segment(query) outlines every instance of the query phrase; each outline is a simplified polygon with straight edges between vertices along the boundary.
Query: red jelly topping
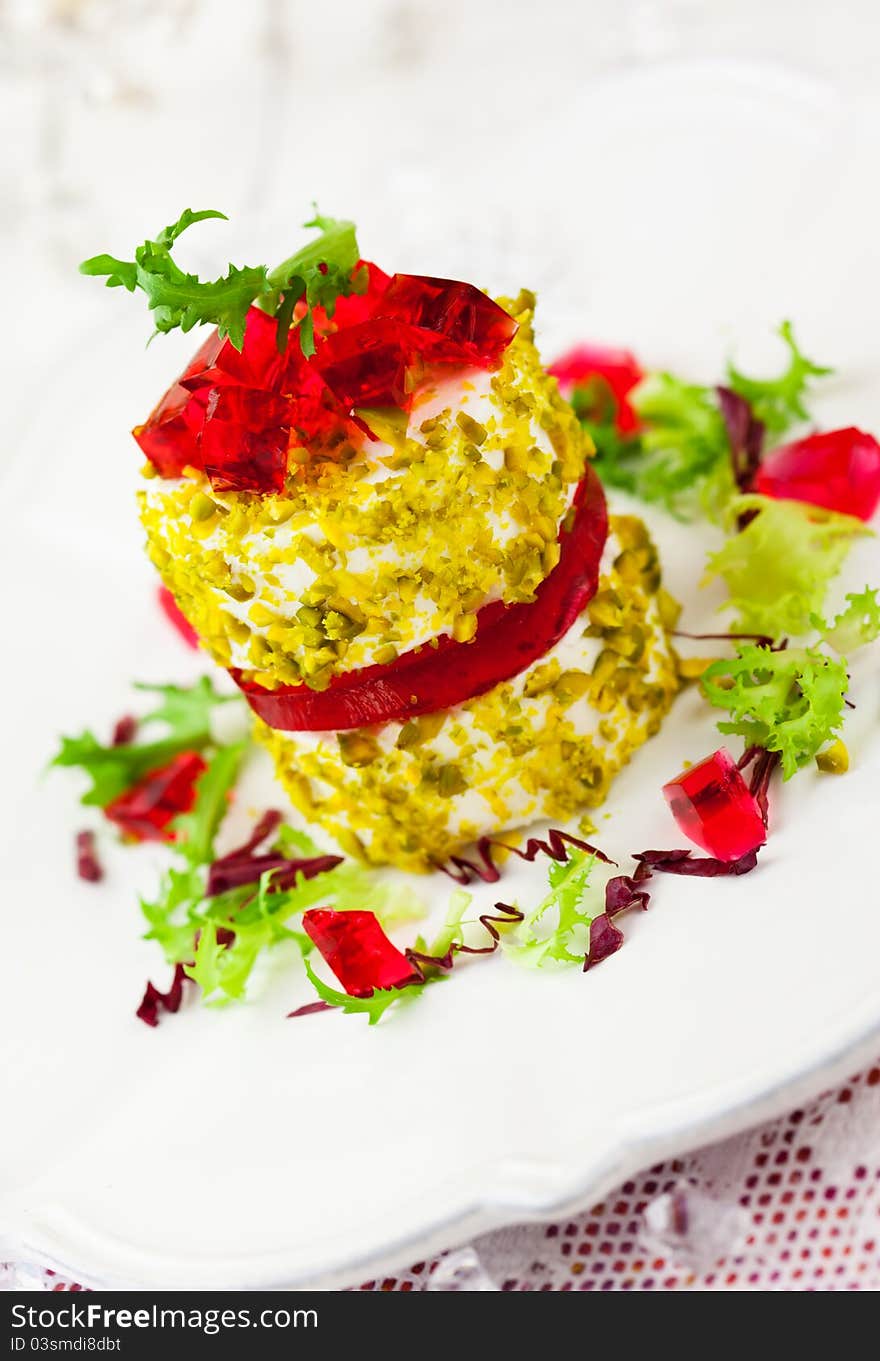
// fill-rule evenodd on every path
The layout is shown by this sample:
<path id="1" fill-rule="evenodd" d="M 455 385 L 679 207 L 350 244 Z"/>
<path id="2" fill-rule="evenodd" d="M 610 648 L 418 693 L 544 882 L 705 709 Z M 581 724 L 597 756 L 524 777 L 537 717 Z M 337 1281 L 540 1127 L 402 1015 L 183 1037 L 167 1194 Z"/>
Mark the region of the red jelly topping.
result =
<path id="1" fill-rule="evenodd" d="M 76 851 L 77 873 L 80 878 L 89 882 L 99 882 L 103 877 L 103 869 L 97 854 L 96 840 L 94 832 L 89 829 L 76 834 Z"/>
<path id="2" fill-rule="evenodd" d="M 763 461 L 754 479 L 754 490 L 768 497 L 799 500 L 868 521 L 880 503 L 880 445 L 874 437 L 855 428 L 848 428 L 815 434 L 773 450 Z"/>
<path id="3" fill-rule="evenodd" d="M 176 631 L 192 649 L 198 648 L 198 636 L 179 608 L 174 597 L 168 588 L 160 583 L 157 593 L 160 606 L 163 612 Z"/>
<path id="4" fill-rule="evenodd" d="M 396 948 L 383 931 L 374 913 L 360 910 L 340 912 L 329 909 L 313 909 L 305 912 L 302 919 L 304 929 L 348 995 L 362 998 L 372 996 L 375 989 L 399 988 L 422 979 L 401 951 Z"/>
<path id="5" fill-rule="evenodd" d="M 470 284 L 410 275 L 395 275 L 372 301 L 372 314 L 354 325 L 348 324 L 329 336 L 319 345 L 314 362 L 325 382 L 349 412 L 359 407 L 395 406 L 408 411 L 413 392 L 428 368 L 441 366 L 496 368 L 517 327 L 512 317 Z M 354 316 L 351 308 L 342 318 Z"/>
<path id="6" fill-rule="evenodd" d="M 636 430 L 640 421 L 627 399 L 628 395 L 645 375 L 632 353 L 626 350 L 583 344 L 574 348 L 549 367 L 549 373 L 556 376 L 563 396 L 570 397 L 575 387 L 594 386 L 597 406 L 601 406 L 603 395 L 611 405 L 617 427 L 623 434 Z"/>
<path id="7" fill-rule="evenodd" d="M 362 261 L 358 267 L 367 289 L 338 300 L 332 318 L 317 308 L 313 319 L 318 343 L 315 357 L 305 360 L 295 331 L 282 357 L 276 350 L 276 321 L 255 307 L 249 310 L 242 353 L 214 331 L 147 421 L 133 432 L 137 442 L 162 476 L 175 478 L 188 466 L 205 471 L 215 489 L 269 493 L 283 489 L 289 443 L 332 445 L 353 432 L 349 419 L 357 407 L 398 406 L 408 410 L 413 391 L 428 369 L 437 365 L 496 367 L 517 326 L 513 318 L 470 284 L 410 275 L 388 276 L 375 265 Z"/>
<path id="8" fill-rule="evenodd" d="M 714 858 L 725 861 L 734 861 L 763 845 L 766 839 L 766 830 L 760 809 L 730 753 L 724 747 L 662 787 L 663 794 L 678 825 L 688 838 Z"/>
<path id="9" fill-rule="evenodd" d="M 566 633 L 596 591 L 600 561 L 607 535 L 607 512 L 603 493 L 595 473 L 589 467 L 574 497 L 576 512 L 572 528 L 560 534 L 561 554 L 557 566 L 538 587 L 534 602 L 505 605 L 497 600 L 479 610 L 477 632 L 473 640 L 462 644 L 443 634 L 436 644 L 405 653 L 389 664 L 364 668 L 334 677 L 327 689 L 319 692 L 302 685 L 267 690 L 255 683 L 241 681 L 240 672 L 231 672 L 255 712 L 271 727 L 282 730 L 343 730 L 412 717 L 446 708 L 483 693 L 522 671 L 544 654 Z"/>
<path id="10" fill-rule="evenodd" d="M 128 836 L 136 840 L 174 840 L 174 832 L 168 830 L 172 819 L 191 810 L 195 801 L 197 780 L 206 768 L 204 760 L 197 752 L 183 752 L 163 767 L 151 771 L 133 787 L 118 797 L 105 808 L 105 815 Z"/>

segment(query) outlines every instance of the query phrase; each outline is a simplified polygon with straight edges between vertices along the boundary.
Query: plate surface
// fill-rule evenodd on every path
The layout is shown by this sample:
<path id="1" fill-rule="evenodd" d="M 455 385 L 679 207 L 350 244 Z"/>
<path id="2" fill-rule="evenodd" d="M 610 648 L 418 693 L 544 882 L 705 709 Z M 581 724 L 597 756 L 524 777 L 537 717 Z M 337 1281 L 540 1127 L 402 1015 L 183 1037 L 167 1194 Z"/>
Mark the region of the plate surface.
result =
<path id="1" fill-rule="evenodd" d="M 855 670 L 847 739 L 856 759 L 843 781 L 804 774 L 774 800 L 772 837 L 758 873 L 743 881 L 657 883 L 651 912 L 625 920 L 626 948 L 592 974 L 530 974 L 498 958 L 468 967 L 378 1028 L 333 1013 L 290 1022 L 283 1015 L 307 996 L 300 965 L 280 956 L 255 1002 L 219 1010 L 191 1008 L 151 1032 L 132 1017 L 146 977 L 165 978 L 153 947 L 141 942 L 137 893 L 153 886 L 158 858 L 150 849 L 108 852 L 108 882 L 98 890 L 73 878 L 70 839 L 83 820 L 64 775 L 38 780 L 60 732 L 106 723 L 129 704 L 129 679 L 184 679 L 202 669 L 157 616 L 130 497 L 135 475 L 124 432 L 166 382 L 187 346 L 155 345 L 141 360 L 142 315 L 91 339 L 45 396 L 5 482 L 8 516 L 0 554 L 12 590 L 6 636 L 18 640 L 16 707 L 7 706 L 6 757 L 18 779 L 4 782 L 5 889 L 0 1011 L 8 1103 L 0 1129 L 0 1250 L 37 1256 L 94 1283 L 207 1287 L 344 1284 L 507 1222 L 574 1209 L 647 1161 L 770 1115 L 841 1072 L 880 1041 L 880 913 L 866 872 L 877 834 L 880 791 L 878 664 L 867 657 Z M 817 408 L 821 421 L 880 426 L 876 181 L 870 149 L 880 123 L 875 110 L 771 71 L 695 66 L 657 69 L 596 85 L 517 152 L 541 160 L 547 185 L 565 182 L 565 201 L 512 228 L 495 275 L 513 264 L 541 289 L 546 354 L 581 335 L 634 345 L 647 361 L 711 379 L 735 339 L 744 366 L 779 361 L 769 330 L 784 316 L 796 317 L 806 350 L 842 370 Z M 658 794 L 661 781 L 717 745 L 705 708 L 689 693 L 616 785 L 598 836 L 611 854 L 681 842 Z M 670 587 L 685 600 L 691 627 L 709 624 L 716 601 L 695 587 L 709 534 L 654 519 Z M 531 902 L 545 883 L 545 865 L 509 869 L 497 894 Z M 880 555 L 872 542 L 854 552 L 844 587 L 880 582 Z M 514 167 L 500 163 L 489 174 L 482 210 L 507 222 L 504 194 Z M 422 267 L 473 275 L 453 230 Z M 450 885 L 441 875 L 416 883 L 432 912 L 442 912 Z M 264 769 L 253 771 L 250 799 L 256 808 L 279 802 Z M 589 185 L 570 172 L 585 145 Z M 479 886 L 480 911 L 499 895 Z M 486 279 L 510 291 L 520 278 Z"/>

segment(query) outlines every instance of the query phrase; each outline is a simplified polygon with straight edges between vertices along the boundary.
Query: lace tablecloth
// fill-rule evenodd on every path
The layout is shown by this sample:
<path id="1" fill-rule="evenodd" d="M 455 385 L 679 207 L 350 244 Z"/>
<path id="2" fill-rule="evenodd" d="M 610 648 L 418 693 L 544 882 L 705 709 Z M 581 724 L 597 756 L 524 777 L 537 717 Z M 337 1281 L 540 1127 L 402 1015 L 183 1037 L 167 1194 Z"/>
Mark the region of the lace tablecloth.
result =
<path id="1" fill-rule="evenodd" d="M 876 1065 L 783 1118 L 685 1156 L 647 1168 L 583 1214 L 566 1222 L 521 1226 L 488 1235 L 473 1244 L 481 1269 L 470 1255 L 470 1288 L 510 1290 L 880 1290 L 880 1059 Z M 0 1262 L 0 1288 L 24 1290 L 80 1290 L 82 1286 L 33 1264 Z M 362 1284 L 363 1290 L 423 1290 L 444 1266 L 441 1258 Z"/>

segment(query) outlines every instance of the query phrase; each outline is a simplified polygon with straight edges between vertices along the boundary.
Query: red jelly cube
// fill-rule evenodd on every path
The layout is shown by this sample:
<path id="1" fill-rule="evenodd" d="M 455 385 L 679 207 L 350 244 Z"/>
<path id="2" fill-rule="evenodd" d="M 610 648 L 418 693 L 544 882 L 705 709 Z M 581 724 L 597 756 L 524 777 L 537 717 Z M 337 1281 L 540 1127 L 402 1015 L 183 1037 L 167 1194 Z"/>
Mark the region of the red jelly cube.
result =
<path id="1" fill-rule="evenodd" d="M 191 811 L 196 797 L 196 783 L 207 766 L 198 752 L 183 752 L 163 767 L 150 771 L 134 786 L 111 802 L 104 810 L 106 817 L 117 825 L 128 836 L 136 840 L 175 840 L 175 833 L 169 830 L 169 825 L 177 815 Z"/>
<path id="2" fill-rule="evenodd" d="M 268 389 L 280 383 L 286 362 L 277 353 L 275 321 L 259 309 L 251 308 L 248 314 L 242 353 L 238 352 L 227 338 L 222 340 L 215 330 L 200 348 L 177 382 L 168 390 L 145 424 L 134 429 L 133 436 L 162 477 L 178 477 L 186 466 L 202 469 L 204 465 L 200 443 L 210 389 L 219 386 L 238 386 Z"/>
<path id="3" fill-rule="evenodd" d="M 168 588 L 160 584 L 157 593 L 160 607 L 168 620 L 177 632 L 190 647 L 194 649 L 198 647 L 198 636 L 192 626 L 181 611 L 174 597 Z"/>
<path id="4" fill-rule="evenodd" d="M 213 332 L 178 380 L 179 385 L 192 391 L 204 386 L 210 387 L 229 384 L 269 389 L 276 386 L 282 374 L 284 361 L 277 348 L 277 321 L 259 308 L 251 307 L 248 312 L 242 349 L 238 351 L 227 336 L 221 340 L 217 331 Z"/>
<path id="5" fill-rule="evenodd" d="M 848 428 L 815 434 L 773 450 L 760 465 L 754 481 L 754 490 L 768 497 L 799 500 L 868 521 L 880 503 L 880 445 L 874 437 L 855 428 Z"/>
<path id="6" fill-rule="evenodd" d="M 610 406 L 617 428 L 623 433 L 633 432 L 639 426 L 638 417 L 627 399 L 628 395 L 644 376 L 643 371 L 632 353 L 627 350 L 584 344 L 573 348 L 548 368 L 548 372 L 556 377 L 563 395 L 570 398 L 575 388 L 587 389 L 597 407 L 596 417 L 601 419 L 603 402 Z"/>
<path id="7" fill-rule="evenodd" d="M 324 381 L 348 412 L 360 407 L 408 407 L 411 393 L 408 389 L 407 371 L 414 348 L 413 328 L 392 318 L 379 318 L 361 323 L 328 336 L 319 347 L 314 362 Z"/>
<path id="8" fill-rule="evenodd" d="M 213 487 L 218 490 L 250 491 L 264 494 L 281 492 L 284 487 L 290 438 L 290 403 L 274 394 L 244 387 L 218 387 L 210 389 L 201 441 L 202 465 Z"/>
<path id="9" fill-rule="evenodd" d="M 711 856 L 724 861 L 733 861 L 764 844 L 767 833 L 760 809 L 730 753 L 723 748 L 663 786 L 663 794 L 678 825 L 687 837 Z"/>
<path id="10" fill-rule="evenodd" d="M 420 980 L 420 975 L 385 934 L 374 913 L 360 910 L 340 912 L 329 909 L 312 909 L 304 913 L 302 920 L 304 929 L 346 992 L 353 997 L 370 997 L 375 990 L 401 987 Z"/>
<path id="11" fill-rule="evenodd" d="M 496 367 L 517 329 L 517 323 L 507 312 L 473 285 L 459 281 L 396 273 L 381 298 L 378 314 L 393 316 L 444 337 L 458 349 L 461 363 L 490 368 Z"/>
<path id="12" fill-rule="evenodd" d="M 186 466 L 201 467 L 197 430 L 193 429 L 189 417 L 194 395 L 176 383 L 166 393 L 145 424 L 134 428 L 132 434 L 142 450 L 161 476 L 169 478 L 178 477 Z M 203 416 L 204 406 L 198 407 Z"/>

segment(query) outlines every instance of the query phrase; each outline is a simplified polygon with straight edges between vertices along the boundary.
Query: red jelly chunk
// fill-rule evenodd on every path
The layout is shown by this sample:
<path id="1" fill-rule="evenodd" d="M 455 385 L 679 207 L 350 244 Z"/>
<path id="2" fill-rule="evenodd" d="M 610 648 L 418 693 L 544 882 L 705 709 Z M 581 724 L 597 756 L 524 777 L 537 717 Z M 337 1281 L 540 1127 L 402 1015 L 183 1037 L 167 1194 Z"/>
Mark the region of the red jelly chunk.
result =
<path id="1" fill-rule="evenodd" d="M 169 830 L 169 824 L 180 814 L 189 812 L 194 805 L 196 794 L 196 782 L 207 766 L 197 752 L 183 752 L 163 767 L 151 771 L 133 787 L 118 797 L 105 808 L 105 815 L 128 836 L 136 840 L 174 840 L 174 832 Z"/>
<path id="2" fill-rule="evenodd" d="M 724 747 L 662 787 L 663 793 L 678 825 L 688 838 L 714 858 L 725 861 L 734 861 L 763 844 L 766 839 L 766 828 L 758 805 L 730 753 Z"/>
<path id="3" fill-rule="evenodd" d="M 185 466 L 200 467 L 200 456 L 198 446 L 198 434 L 204 409 L 203 405 L 193 401 L 193 395 L 178 384 L 173 384 L 144 425 L 135 427 L 132 433 L 139 446 L 161 476 L 171 478 L 179 476 Z M 200 414 L 195 430 L 191 419 L 194 407 Z"/>
<path id="4" fill-rule="evenodd" d="M 163 612 L 176 631 L 191 648 L 195 649 L 198 645 L 198 637 L 195 631 L 178 606 L 174 597 L 167 587 L 160 585 L 157 593 L 160 606 Z"/>
<path id="5" fill-rule="evenodd" d="M 315 363 L 324 381 L 348 411 L 361 407 L 395 406 L 405 409 L 409 406 L 412 384 L 408 378 L 408 370 L 418 359 L 418 332 L 413 328 L 392 318 L 380 318 L 366 321 L 330 335 L 321 345 L 315 358 Z"/>
<path id="6" fill-rule="evenodd" d="M 248 314 L 242 353 L 238 352 L 227 338 L 221 340 L 216 330 L 200 348 L 177 382 L 171 387 L 143 426 L 136 427 L 133 434 L 140 447 L 163 477 L 179 477 L 186 466 L 203 469 L 200 439 L 205 418 L 209 391 L 218 386 L 235 386 L 268 389 L 280 383 L 285 363 L 276 351 L 276 322 L 257 308 L 251 308 Z"/>
<path id="7" fill-rule="evenodd" d="M 628 395 L 645 375 L 632 353 L 626 350 L 583 344 L 574 348 L 548 368 L 548 372 L 557 378 L 562 394 L 570 398 L 575 387 L 589 389 L 594 393 L 597 406 L 601 406 L 603 396 L 611 403 L 616 426 L 623 433 L 629 433 L 638 428 L 638 417 L 627 399 Z"/>
<path id="8" fill-rule="evenodd" d="M 471 284 L 432 277 L 396 274 L 380 299 L 378 314 L 398 317 L 420 328 L 444 337 L 460 352 L 460 362 L 486 368 L 496 368 L 518 327 L 514 319 L 491 299 Z"/>
<path id="9" fill-rule="evenodd" d="M 285 361 L 277 350 L 277 321 L 258 308 L 252 306 L 248 312 L 242 350 L 238 351 L 227 336 L 221 340 L 216 330 L 199 351 L 179 379 L 179 385 L 192 391 L 205 387 L 230 384 L 265 389 L 275 388 L 281 379 Z"/>
<path id="10" fill-rule="evenodd" d="M 215 489 L 279 494 L 284 487 L 290 438 L 290 403 L 271 393 L 244 387 L 217 387 L 210 390 L 201 440 L 201 453 L 204 470 Z"/>
<path id="11" fill-rule="evenodd" d="M 755 477 L 754 490 L 768 497 L 799 500 L 868 521 L 880 503 L 880 445 L 874 437 L 855 428 L 848 428 L 814 434 L 774 450 L 764 459 Z"/>
<path id="12" fill-rule="evenodd" d="M 329 909 L 314 909 L 305 912 L 302 919 L 303 927 L 347 993 L 355 997 L 371 997 L 375 989 L 398 988 L 420 980 L 420 976 L 406 958 L 386 936 L 374 913 L 360 910 L 340 912 Z"/>

